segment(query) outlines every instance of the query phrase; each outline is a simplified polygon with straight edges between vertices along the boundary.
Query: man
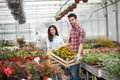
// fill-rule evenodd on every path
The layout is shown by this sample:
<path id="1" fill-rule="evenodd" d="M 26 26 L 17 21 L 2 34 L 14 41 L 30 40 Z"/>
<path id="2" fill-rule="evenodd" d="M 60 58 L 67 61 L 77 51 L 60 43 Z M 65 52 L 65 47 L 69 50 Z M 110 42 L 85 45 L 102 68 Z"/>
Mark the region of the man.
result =
<path id="1" fill-rule="evenodd" d="M 76 61 L 80 61 L 78 60 L 82 59 L 82 53 L 84 44 L 85 34 L 84 29 L 80 27 L 79 22 L 78 24 L 77 16 L 73 13 L 72 13 L 68 15 L 68 19 L 72 27 L 71 31 L 70 32 L 69 42 L 68 40 L 65 46 L 70 45 L 71 50 L 76 52 L 77 54 L 77 55 L 74 60 Z M 76 64 L 78 65 L 75 65 L 71 67 L 70 68 L 73 78 L 73 80 L 80 80 L 79 74 L 80 64 Z"/>
<path id="2" fill-rule="evenodd" d="M 36 37 L 33 39 L 35 40 L 33 40 L 37 47 L 39 47 L 45 51 L 46 51 L 46 47 L 45 42 L 47 34 L 45 33 L 40 32 L 36 32 Z"/>

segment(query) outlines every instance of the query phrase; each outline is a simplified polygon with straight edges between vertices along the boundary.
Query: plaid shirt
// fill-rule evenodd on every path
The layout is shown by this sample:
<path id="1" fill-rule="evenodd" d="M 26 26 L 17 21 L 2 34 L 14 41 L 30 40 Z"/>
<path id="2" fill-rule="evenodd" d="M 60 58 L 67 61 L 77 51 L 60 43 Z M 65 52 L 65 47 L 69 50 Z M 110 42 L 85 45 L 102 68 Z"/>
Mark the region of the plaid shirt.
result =
<path id="1" fill-rule="evenodd" d="M 73 27 L 70 32 L 70 36 L 69 41 L 71 50 L 76 52 L 77 54 L 78 52 L 79 46 L 80 44 L 84 44 L 85 34 L 84 29 L 78 26 L 77 27 Z"/>

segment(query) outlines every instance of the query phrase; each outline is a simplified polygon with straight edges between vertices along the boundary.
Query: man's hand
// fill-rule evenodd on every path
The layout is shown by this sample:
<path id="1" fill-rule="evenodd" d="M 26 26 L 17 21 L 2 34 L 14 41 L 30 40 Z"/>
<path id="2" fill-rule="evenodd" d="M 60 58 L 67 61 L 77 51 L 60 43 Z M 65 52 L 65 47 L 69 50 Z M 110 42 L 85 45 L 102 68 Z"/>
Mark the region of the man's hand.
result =
<path id="1" fill-rule="evenodd" d="M 79 52 L 74 59 L 75 62 L 81 60 L 82 58 L 82 54 L 81 56 Z"/>

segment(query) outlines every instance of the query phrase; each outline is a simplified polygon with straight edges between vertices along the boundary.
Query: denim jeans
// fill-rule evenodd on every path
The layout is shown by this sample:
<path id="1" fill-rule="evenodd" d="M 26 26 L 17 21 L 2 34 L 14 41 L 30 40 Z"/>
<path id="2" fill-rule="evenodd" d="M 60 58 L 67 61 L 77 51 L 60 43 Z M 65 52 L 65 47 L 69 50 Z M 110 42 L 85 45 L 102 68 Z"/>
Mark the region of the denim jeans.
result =
<path id="1" fill-rule="evenodd" d="M 60 74 L 56 74 L 58 75 L 55 75 L 53 80 L 62 80 L 62 78 Z"/>
<path id="2" fill-rule="evenodd" d="M 80 68 L 80 64 L 76 64 L 78 65 L 71 66 L 70 69 L 73 79 L 74 80 L 80 80 L 79 72 Z"/>

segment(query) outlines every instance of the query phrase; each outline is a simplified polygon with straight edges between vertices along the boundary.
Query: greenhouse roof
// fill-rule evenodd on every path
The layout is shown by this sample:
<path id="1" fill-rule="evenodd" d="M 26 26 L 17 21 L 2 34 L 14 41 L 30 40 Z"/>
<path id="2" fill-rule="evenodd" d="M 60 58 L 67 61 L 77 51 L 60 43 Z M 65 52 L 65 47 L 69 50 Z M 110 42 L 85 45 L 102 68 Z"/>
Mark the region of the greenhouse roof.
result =
<path id="1" fill-rule="evenodd" d="M 45 22 L 55 22 L 55 16 L 61 12 L 65 9 L 72 3 L 74 3 L 74 0 L 23 0 L 23 10 L 25 14 L 25 16 L 27 23 Z M 83 3 L 81 0 L 79 4 L 77 4 L 77 8 L 76 9 L 75 8 L 73 12 L 79 15 L 84 16 L 88 15 L 89 14 L 97 8 L 93 6 L 101 6 L 102 0 L 88 0 L 88 2 L 87 3 Z M 15 23 L 15 20 L 12 14 L 11 15 L 11 11 L 8 7 L 7 2 L 4 0 L 0 0 L 0 23 Z M 66 20 L 65 16 L 63 19 L 62 17 L 62 20 Z"/>

